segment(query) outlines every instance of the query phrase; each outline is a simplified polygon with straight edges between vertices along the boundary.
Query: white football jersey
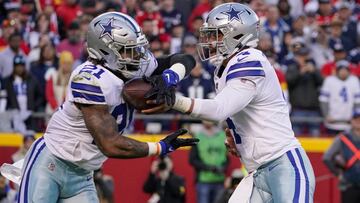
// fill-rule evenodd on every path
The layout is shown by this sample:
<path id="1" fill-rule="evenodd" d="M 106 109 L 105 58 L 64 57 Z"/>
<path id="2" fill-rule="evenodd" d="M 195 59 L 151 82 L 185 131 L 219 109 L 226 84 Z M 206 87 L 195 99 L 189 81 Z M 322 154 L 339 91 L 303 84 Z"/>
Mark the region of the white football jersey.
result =
<path id="1" fill-rule="evenodd" d="M 107 105 L 109 108 L 109 113 L 115 118 L 118 125 L 119 137 L 124 130 L 131 122 L 133 115 L 133 109 L 127 105 L 121 95 L 124 82 L 107 69 L 99 65 L 95 65 L 90 62 L 85 62 L 77 67 L 72 73 L 70 79 L 68 87 L 66 100 L 53 115 L 48 124 L 44 137 L 46 145 L 53 154 L 61 159 L 69 161 L 85 169 L 91 170 L 95 170 L 101 167 L 106 158 L 96 145 L 93 138 L 90 133 L 85 124 L 83 116 L 80 110 L 76 107 L 74 103 Z M 149 64 L 142 66 L 136 75 L 140 77 L 144 75 L 150 76 L 157 66 L 157 61 L 150 52 L 151 59 Z"/>
<path id="2" fill-rule="evenodd" d="M 217 75 L 217 71 L 215 71 L 214 81 L 217 95 L 226 86 L 228 81 L 232 80 L 241 83 L 244 77 L 254 82 L 256 86 L 256 92 L 254 97 L 248 105 L 240 111 L 232 113 L 234 114 L 225 120 L 232 131 L 237 148 L 241 155 L 241 159 L 248 171 L 254 171 L 260 166 L 279 157 L 289 150 L 300 146 L 300 144 L 294 135 L 289 116 L 289 108 L 283 94 L 277 77 L 274 69 L 264 54 L 259 50 L 253 48 L 249 48 L 240 52 L 229 61 L 220 78 Z M 227 95 L 230 97 L 236 97 L 241 99 L 241 95 Z"/>
<path id="3" fill-rule="evenodd" d="M 339 121 L 335 123 L 329 123 L 325 122 L 326 126 L 331 129 L 342 130 L 348 130 L 351 128 L 350 123 L 345 122 L 351 120 L 354 107 L 354 105 L 360 103 L 360 86 L 359 79 L 351 74 L 345 81 L 341 80 L 336 76 L 330 76 L 326 78 L 322 86 L 319 98 L 320 101 L 328 103 L 329 109 L 328 116 L 333 119 Z"/>

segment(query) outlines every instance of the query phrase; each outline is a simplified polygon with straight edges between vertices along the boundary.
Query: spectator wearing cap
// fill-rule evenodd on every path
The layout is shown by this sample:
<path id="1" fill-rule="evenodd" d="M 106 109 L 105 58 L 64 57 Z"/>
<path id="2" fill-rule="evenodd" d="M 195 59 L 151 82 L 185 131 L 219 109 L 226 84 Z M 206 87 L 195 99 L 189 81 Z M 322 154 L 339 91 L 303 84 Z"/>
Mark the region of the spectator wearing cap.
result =
<path id="1" fill-rule="evenodd" d="M 165 32 L 169 34 L 171 33 L 173 27 L 178 25 L 182 24 L 182 14 L 175 8 L 174 4 L 175 4 L 174 0 L 161 0 L 160 3 L 161 8 L 160 12 L 163 19 L 164 23 Z"/>
<path id="2" fill-rule="evenodd" d="M 153 35 L 157 35 L 164 32 L 164 22 L 162 17 L 156 5 L 156 1 L 154 0 L 146 0 L 142 3 L 143 11 L 139 11 L 136 16 L 135 19 L 140 26 L 142 26 L 145 19 L 151 19 L 154 24 L 155 24 L 153 32 Z"/>
<path id="3" fill-rule="evenodd" d="M 270 6 L 268 9 L 267 18 L 264 23 L 264 30 L 270 34 L 274 48 L 275 53 L 278 55 L 278 58 L 282 58 L 285 54 L 284 53 L 284 37 L 286 33 L 290 31 L 290 27 L 280 18 L 278 8 L 275 6 Z"/>
<path id="4" fill-rule="evenodd" d="M 332 5 L 330 0 L 318 0 L 318 12 L 317 18 L 318 24 L 330 24 L 334 16 L 334 9 Z"/>
<path id="5" fill-rule="evenodd" d="M 35 136 L 32 134 L 24 134 L 23 137 L 23 143 L 20 147 L 11 157 L 13 162 L 16 162 L 24 158 L 27 152 L 30 148 L 32 144 L 35 140 Z"/>
<path id="6" fill-rule="evenodd" d="M 319 99 L 320 103 L 325 126 L 328 134 L 335 135 L 341 132 L 351 129 L 350 122 L 352 115 L 353 109 L 360 105 L 360 83 L 358 78 L 352 75 L 349 69 L 349 63 L 345 60 L 341 60 L 336 63 L 336 75 L 330 76 L 325 79 L 323 84 L 321 88 Z"/>
<path id="7" fill-rule="evenodd" d="M 57 45 L 56 49 L 57 53 L 61 53 L 63 51 L 67 51 L 71 52 L 75 60 L 76 60 L 80 59 L 83 49 L 83 41 L 81 41 L 81 32 L 79 23 L 77 21 L 73 21 L 70 25 L 67 32 L 67 38 L 61 41 L 59 45 Z"/>
<path id="8" fill-rule="evenodd" d="M 327 63 L 334 60 L 334 56 L 333 51 L 329 46 L 328 41 L 329 36 L 328 36 L 324 27 L 323 26 L 319 26 L 314 30 L 312 38 L 313 42 L 310 46 L 311 51 L 311 55 L 315 61 L 316 65 L 320 69 Z"/>
<path id="9" fill-rule="evenodd" d="M 356 203 L 360 202 L 360 162 L 359 157 L 355 154 L 358 154 L 360 150 L 360 113 L 359 109 L 355 109 L 351 121 L 351 129 L 347 131 L 336 136 L 332 144 L 328 150 L 324 153 L 323 157 L 323 161 L 332 174 L 336 176 L 339 180 L 339 188 L 341 192 L 341 203 Z"/>
<path id="10" fill-rule="evenodd" d="M 336 74 L 336 62 L 340 61 L 341 60 L 347 60 L 347 54 L 342 44 L 340 43 L 336 43 L 338 44 L 335 44 L 331 47 L 333 51 L 334 56 L 334 60 L 327 63 L 323 65 L 323 66 L 321 69 L 321 74 L 324 78 L 325 77 Z M 360 74 L 360 69 L 356 68 L 356 66 L 352 64 L 350 64 L 349 67 L 352 74 L 358 76 L 359 78 Z"/>
<path id="11" fill-rule="evenodd" d="M 184 37 L 184 39 L 182 43 L 182 52 L 188 54 L 192 55 L 193 56 L 197 56 L 197 51 L 196 47 L 198 42 L 197 38 L 191 35 L 188 35 Z"/>
<path id="12" fill-rule="evenodd" d="M 317 69 L 313 60 L 309 55 L 310 51 L 308 47 L 303 43 L 299 42 L 293 45 L 294 58 L 286 62 L 287 67 L 286 78 L 288 85 L 290 101 L 292 108 L 292 116 L 304 118 L 309 117 L 319 117 L 320 115 L 318 96 L 320 95 L 318 90 L 322 83 L 322 78 L 319 71 Z M 319 130 L 319 124 L 313 123 L 299 122 L 293 123 L 293 130 L 297 135 L 306 133 L 305 129 L 308 129 L 308 133 L 314 136 L 318 136 L 320 131 Z"/>
<path id="13" fill-rule="evenodd" d="M 4 79 L 4 87 L 7 93 L 7 110 L 11 110 L 15 112 L 14 123 L 14 130 L 22 132 L 27 129 L 31 129 L 38 130 L 31 116 L 30 117 L 31 112 L 35 112 L 40 110 L 41 104 L 44 99 L 37 81 L 32 75 L 28 73 L 25 67 L 25 61 L 24 57 L 20 55 L 15 55 L 13 63 L 14 69 L 12 75 Z M 22 124 L 26 123 L 26 128 Z"/>
<path id="14" fill-rule="evenodd" d="M 341 38 L 343 41 L 346 40 L 350 41 L 352 43 L 346 44 L 345 50 L 351 50 L 355 48 L 359 45 L 359 35 L 358 28 L 357 30 L 358 24 L 357 19 L 351 18 L 352 12 L 351 7 L 349 2 L 343 1 L 339 1 L 336 5 L 337 10 L 336 15 L 337 13 L 338 18 L 343 24 Z"/>
<path id="15" fill-rule="evenodd" d="M 343 36 L 343 29 L 344 23 L 338 18 L 333 18 L 333 20 L 330 25 L 330 31 L 329 46 L 332 47 L 336 44 L 342 44 L 343 46 L 343 47 L 347 53 L 353 48 L 357 46 L 356 41 L 350 41 L 354 38 L 346 38 L 346 36 Z M 351 33 L 353 35 L 357 33 Z"/>
<path id="16" fill-rule="evenodd" d="M 14 68 L 13 64 L 15 55 L 22 55 L 25 61 L 25 53 L 21 50 L 20 45 L 21 47 L 22 36 L 18 33 L 14 33 L 10 35 L 9 40 L 9 46 L 1 52 L 0 53 L 0 78 L 5 78 L 10 76 L 13 72 L 13 68 Z M 27 67 L 28 69 L 28 64 Z"/>

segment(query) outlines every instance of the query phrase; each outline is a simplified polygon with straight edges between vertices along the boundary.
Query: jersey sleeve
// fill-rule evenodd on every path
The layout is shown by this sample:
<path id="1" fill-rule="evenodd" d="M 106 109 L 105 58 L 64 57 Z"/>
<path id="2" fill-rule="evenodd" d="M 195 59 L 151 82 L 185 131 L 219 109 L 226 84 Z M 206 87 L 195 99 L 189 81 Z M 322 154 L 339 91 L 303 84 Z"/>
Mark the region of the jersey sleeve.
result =
<path id="1" fill-rule="evenodd" d="M 70 89 L 72 97 L 74 102 L 84 104 L 100 104 L 104 105 L 106 104 L 105 97 L 100 85 L 99 80 L 95 75 L 85 72 L 80 72 L 80 73 L 76 75 L 71 79 L 70 84 Z"/>
<path id="2" fill-rule="evenodd" d="M 319 101 L 322 102 L 329 102 L 331 89 L 330 84 L 331 82 L 328 80 L 332 78 L 326 78 L 321 88 L 319 97 Z"/>
<path id="3" fill-rule="evenodd" d="M 251 79 L 259 77 L 261 78 L 265 77 L 265 72 L 263 67 L 264 65 L 262 61 L 260 60 L 264 60 L 260 56 L 258 60 L 257 57 L 249 54 L 252 54 L 248 52 L 244 52 L 239 55 L 236 56 L 236 61 L 232 63 L 234 64 L 229 64 L 229 68 L 227 69 L 226 82 L 227 82 L 233 79 L 240 78 L 247 78 Z"/>

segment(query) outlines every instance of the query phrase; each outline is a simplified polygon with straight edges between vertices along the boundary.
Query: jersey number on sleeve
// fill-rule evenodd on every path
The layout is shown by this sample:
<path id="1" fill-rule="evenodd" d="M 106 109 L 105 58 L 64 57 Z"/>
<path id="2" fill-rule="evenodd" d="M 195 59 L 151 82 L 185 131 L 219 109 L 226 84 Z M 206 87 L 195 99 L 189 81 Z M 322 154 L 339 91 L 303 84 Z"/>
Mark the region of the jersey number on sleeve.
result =
<path id="1" fill-rule="evenodd" d="M 348 96 L 347 92 L 346 87 L 343 87 L 340 92 L 340 96 L 342 97 L 343 101 L 343 102 L 347 102 L 348 100 Z"/>
<path id="2" fill-rule="evenodd" d="M 132 120 L 133 113 L 133 109 L 132 108 L 128 108 L 126 104 L 124 103 L 121 104 L 117 106 L 116 106 L 112 113 L 111 113 L 114 118 L 115 118 L 116 122 L 118 125 L 118 132 L 122 133 L 125 128 L 129 125 Z"/>
<path id="3" fill-rule="evenodd" d="M 234 137 L 235 141 L 235 144 L 241 144 L 241 139 L 240 135 L 236 132 L 236 128 L 233 122 L 230 118 L 227 118 L 226 121 L 228 126 L 233 132 Z"/>
<path id="4" fill-rule="evenodd" d="M 85 65 L 80 71 L 79 73 L 86 72 L 91 74 L 95 76 L 96 78 L 100 79 L 101 73 L 102 75 L 105 71 L 101 69 L 96 67 L 96 66 L 89 65 Z"/>

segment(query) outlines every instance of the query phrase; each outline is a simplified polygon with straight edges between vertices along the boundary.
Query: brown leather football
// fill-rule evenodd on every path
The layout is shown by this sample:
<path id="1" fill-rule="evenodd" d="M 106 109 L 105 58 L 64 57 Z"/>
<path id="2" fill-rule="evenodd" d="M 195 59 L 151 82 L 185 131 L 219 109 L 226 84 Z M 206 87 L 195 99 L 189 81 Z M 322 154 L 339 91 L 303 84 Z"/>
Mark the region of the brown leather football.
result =
<path id="1" fill-rule="evenodd" d="M 147 99 L 144 98 L 145 94 L 152 88 L 152 85 L 146 82 L 141 78 L 138 78 L 131 80 L 126 83 L 125 84 L 122 91 L 122 95 L 125 101 L 133 107 L 138 110 L 142 110 L 151 108 L 155 106 L 156 105 L 152 105 L 146 104 Z"/>

